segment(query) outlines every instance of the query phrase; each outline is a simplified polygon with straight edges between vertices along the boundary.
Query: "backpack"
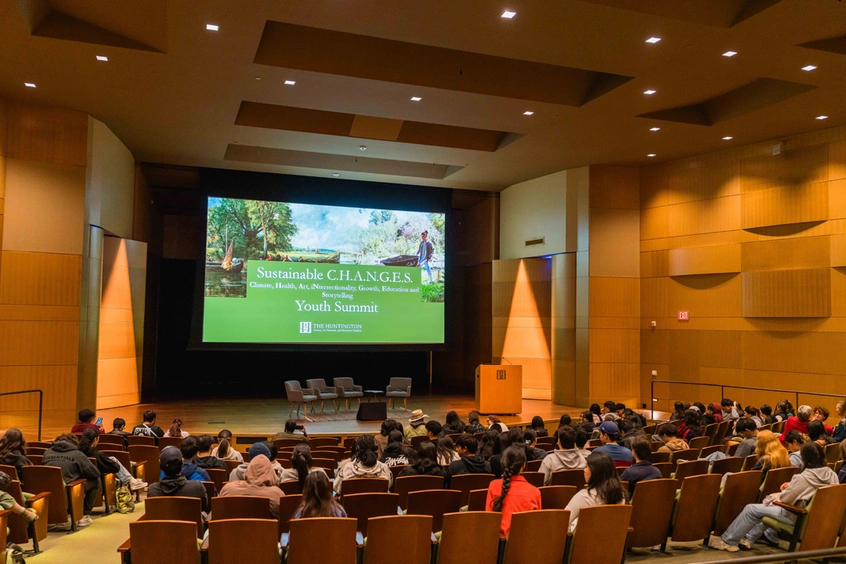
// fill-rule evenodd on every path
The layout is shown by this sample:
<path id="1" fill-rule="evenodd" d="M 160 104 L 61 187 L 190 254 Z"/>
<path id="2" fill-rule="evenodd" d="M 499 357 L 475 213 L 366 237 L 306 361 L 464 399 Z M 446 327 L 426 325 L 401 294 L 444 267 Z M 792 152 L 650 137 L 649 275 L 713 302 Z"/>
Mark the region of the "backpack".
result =
<path id="1" fill-rule="evenodd" d="M 133 495 L 128 484 L 117 487 L 116 493 L 116 508 L 119 513 L 124 514 L 134 512 L 135 507 L 135 503 L 133 499 Z"/>
<path id="2" fill-rule="evenodd" d="M 22 551 L 18 548 L 6 548 L 4 557 L 3 564 L 24 564 L 25 562 Z"/>

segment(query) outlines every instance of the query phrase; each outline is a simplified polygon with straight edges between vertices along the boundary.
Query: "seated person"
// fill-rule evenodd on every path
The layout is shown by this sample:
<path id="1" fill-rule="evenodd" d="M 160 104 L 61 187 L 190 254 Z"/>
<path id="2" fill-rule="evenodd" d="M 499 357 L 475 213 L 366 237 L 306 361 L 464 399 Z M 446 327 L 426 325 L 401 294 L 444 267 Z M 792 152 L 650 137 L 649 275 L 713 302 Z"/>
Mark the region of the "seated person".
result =
<path id="1" fill-rule="evenodd" d="M 496 430 L 502 433 L 507 433 L 509 429 L 504 423 L 500 421 L 499 417 L 496 415 L 488 415 L 487 420 L 488 428 L 491 429 Z"/>
<path id="2" fill-rule="evenodd" d="M 113 420 L 113 429 L 106 434 L 115 435 L 125 437 L 132 435 L 129 432 L 125 431 L 126 423 L 124 419 L 118 417 Z"/>
<path id="3" fill-rule="evenodd" d="M 133 428 L 132 435 L 139 436 L 148 436 L 156 438 L 160 438 L 164 436 L 164 431 L 159 427 L 155 425 L 156 417 L 157 415 L 155 411 L 151 410 L 146 410 L 143 415 L 143 420 L 142 424 L 138 425 Z"/>
<path id="4" fill-rule="evenodd" d="M 14 466 L 17 471 L 17 480 L 22 479 L 22 467 L 33 464 L 25 455 L 26 447 L 26 443 L 21 431 L 17 428 L 9 428 L 0 439 L 0 464 Z"/>
<path id="5" fill-rule="evenodd" d="M 570 532 L 574 531 L 577 527 L 580 510 L 585 507 L 600 505 L 606 505 L 625 504 L 626 500 L 625 494 L 618 476 L 613 459 L 603 452 L 599 452 L 597 448 L 587 459 L 587 465 L 584 470 L 587 487 L 579 491 L 571 500 L 565 508 L 570 511 Z"/>
<path id="6" fill-rule="evenodd" d="M 199 450 L 198 442 L 195 437 L 186 437 L 182 442 L 179 449 L 183 457 L 183 464 L 181 470 L 184 477 L 191 481 L 211 481 L 211 479 L 206 471 L 198 466 L 194 460 Z M 164 476 L 164 470 L 160 475 L 161 480 Z"/>
<path id="7" fill-rule="evenodd" d="M 248 451 L 249 456 L 251 461 L 256 456 L 265 456 L 271 462 L 271 466 L 279 479 L 284 470 L 276 459 L 277 450 L 274 444 L 270 442 L 257 442 L 252 445 Z M 229 480 L 234 481 L 245 479 L 246 471 L 249 465 L 248 463 L 242 462 L 239 466 L 230 471 Z"/>
<path id="8" fill-rule="evenodd" d="M 164 477 L 159 481 L 149 486 L 147 497 L 172 496 L 194 497 L 202 500 L 202 511 L 209 511 L 210 505 L 205 486 L 199 481 L 190 481 L 182 473 L 183 456 L 179 449 L 172 446 L 168 446 L 161 450 L 159 459 L 162 472 Z"/>
<path id="9" fill-rule="evenodd" d="M 311 473 L 316 472 L 326 474 L 325 469 L 320 467 L 312 467 L 312 457 L 309 445 L 305 444 L 298 444 L 293 451 L 291 457 L 292 468 L 287 468 L 283 470 L 280 478 L 279 483 L 295 481 L 299 482 L 299 488 L 301 491 L 304 486 L 306 477 Z"/>
<path id="10" fill-rule="evenodd" d="M 301 504 L 292 515 L 292 519 L 319 517 L 348 517 L 343 507 L 335 501 L 331 485 L 325 473 L 311 472 L 306 478 L 304 484 Z"/>
<path id="11" fill-rule="evenodd" d="M 452 476 L 471 473 L 491 473 L 491 468 L 489 463 L 477 454 L 478 443 L 472 435 L 463 435 L 457 439 L 455 448 L 460 457 L 457 461 L 451 463 L 447 470 L 447 475 L 446 486 L 449 486 L 449 480 Z"/>
<path id="12" fill-rule="evenodd" d="M 213 439 L 211 435 L 204 434 L 197 437 L 197 442 L 198 450 L 197 455 L 194 460 L 198 467 L 204 469 L 214 469 L 229 470 L 224 461 L 211 454 L 212 452 Z"/>
<path id="13" fill-rule="evenodd" d="M 425 423 L 425 428 L 426 434 L 431 442 L 435 442 L 442 434 L 443 428 L 439 421 L 434 420 L 430 420 Z"/>
<path id="14" fill-rule="evenodd" d="M 651 453 L 651 446 L 650 441 L 643 437 L 637 437 L 631 443 L 634 460 L 634 464 L 630 467 L 624 470 L 620 477 L 621 481 L 628 481 L 628 498 L 631 499 L 634 494 L 636 484 L 641 481 L 657 479 L 663 478 L 660 470 L 654 466 L 649 460 Z"/>
<path id="15" fill-rule="evenodd" d="M 304 425 L 298 424 L 296 420 L 290 419 L 285 422 L 284 431 L 275 433 L 272 439 L 273 441 L 283 439 L 295 439 L 307 444 L 308 444 L 308 436 Z"/>
<path id="16" fill-rule="evenodd" d="M 778 538 L 776 532 L 765 525 L 762 519 L 766 516 L 787 523 L 793 523 L 796 517 L 786 509 L 765 502 L 748 504 L 721 537 L 715 536 L 711 538 L 709 546 L 716 549 L 737 552 L 740 546 L 750 550 L 753 544 L 763 536 L 767 543 L 773 546 L 778 546 Z M 823 449 L 816 442 L 807 442 L 800 450 L 804 465 L 804 470 L 794 476 L 788 484 L 784 486 L 779 494 L 773 494 L 780 502 L 800 507 L 805 507 L 820 487 L 838 484 L 838 477 L 826 464 Z"/>
<path id="17" fill-rule="evenodd" d="M 438 455 L 438 464 L 444 467 L 448 467 L 451 463 L 456 461 L 460 458 L 458 454 L 455 450 L 455 445 L 453 439 L 448 436 L 444 436 L 433 442 L 435 443 Z"/>
<path id="18" fill-rule="evenodd" d="M 374 478 L 387 479 L 389 488 L 393 480 L 392 474 L 388 466 L 377 459 L 377 446 L 372 435 L 362 435 L 356 439 L 354 457 L 351 462 L 338 469 L 333 486 L 336 493 L 340 494 L 343 481 L 348 479 L 361 478 Z"/>
<path id="19" fill-rule="evenodd" d="M 556 449 L 549 453 L 543 460 L 540 467 L 540 471 L 544 473 L 544 485 L 551 485 L 552 474 L 557 471 L 572 469 L 583 469 L 586 465 L 585 458 L 576 447 L 576 434 L 572 427 L 566 426 L 558 429 L 556 433 L 558 440 Z"/>
<path id="20" fill-rule="evenodd" d="M 787 449 L 783 446 L 776 435 L 771 431 L 761 431 L 758 435 L 754 454 L 759 458 L 752 470 L 762 470 L 762 484 L 768 471 L 772 469 L 788 467 L 792 465 Z"/>
<path id="21" fill-rule="evenodd" d="M 222 429 L 218 435 L 218 444 L 212 451 L 212 455 L 222 460 L 236 460 L 240 462 L 244 462 L 241 453 L 231 447 L 233 438 L 232 433 L 226 429 Z"/>
<path id="22" fill-rule="evenodd" d="M 381 459 L 382 454 L 388 443 L 388 438 L 391 432 L 392 431 L 397 430 L 403 432 L 401 424 L 392 419 L 387 419 L 382 422 L 379 433 L 373 436 L 377 444 L 379 458 Z"/>
<path id="23" fill-rule="evenodd" d="M 664 445 L 659 448 L 657 452 L 666 453 L 671 453 L 683 450 L 689 450 L 689 446 L 686 441 L 685 441 L 678 436 L 678 428 L 674 423 L 669 423 L 661 428 L 658 434 L 664 443 Z"/>
<path id="24" fill-rule="evenodd" d="M 89 458 L 95 458 L 100 474 L 115 474 L 118 487 L 129 486 L 132 491 L 139 490 L 146 488 L 148 484 L 136 478 L 132 477 L 131 473 L 115 458 L 96 450 L 99 440 L 100 435 L 97 430 L 89 428 L 83 431 L 79 444 L 79 450 Z"/>
<path id="25" fill-rule="evenodd" d="M 172 421 L 172 425 L 165 434 L 164 437 L 181 438 L 185 438 L 191 435 L 182 429 L 183 424 L 182 420 L 177 418 Z"/>
<path id="26" fill-rule="evenodd" d="M 787 417 L 782 432 L 782 437 L 785 437 L 790 431 L 795 430 L 803 434 L 808 434 L 808 430 L 807 428 L 813 414 L 812 408 L 807 405 L 801 405 L 797 410 L 796 416 Z"/>
<path id="27" fill-rule="evenodd" d="M 487 430 L 485 426 L 481 424 L 480 419 L 480 414 L 477 410 L 473 410 L 468 413 L 468 422 L 465 428 L 465 433 L 469 434 L 473 434 L 482 433 Z"/>
<path id="28" fill-rule="evenodd" d="M 399 476 L 420 475 L 446 476 L 446 472 L 442 466 L 438 464 L 438 458 L 437 447 L 430 440 L 422 443 L 418 446 L 416 458 L 405 468 L 400 472 Z"/>
<path id="29" fill-rule="evenodd" d="M 465 432 L 466 425 L 461 421 L 456 411 L 449 411 L 446 416 L 446 422 L 443 426 L 442 431 L 442 435 L 461 434 Z"/>
<path id="30" fill-rule="evenodd" d="M 10 510 L 14 514 L 23 516 L 28 523 L 36 521 L 39 518 L 37 513 L 33 509 L 24 507 L 18 504 L 14 499 L 12 495 L 3 490 L 13 482 L 12 478 L 4 472 L 0 471 L 0 511 Z"/>
<path id="31" fill-rule="evenodd" d="M 278 486 L 278 477 L 272 468 L 270 460 L 266 457 L 261 455 L 251 458 L 246 471 L 244 480 L 231 481 L 224 485 L 219 495 L 224 497 L 229 496 L 248 496 L 265 497 L 270 500 L 270 512 L 274 517 L 278 517 L 279 509 L 279 501 L 283 493 Z"/>
<path id="32" fill-rule="evenodd" d="M 508 537 L 513 513 L 541 509 L 541 495 L 538 488 L 528 483 L 524 477 L 520 475 L 526 464 L 525 449 L 517 446 L 513 446 L 506 449 L 502 456 L 503 478 L 492 481 L 489 486 L 486 501 L 486 511 L 497 511 L 502 513 L 501 528 L 501 536 Z"/>
<path id="33" fill-rule="evenodd" d="M 735 452 L 735 456 L 744 458 L 752 454 L 754 454 L 758 435 L 758 426 L 755 420 L 751 418 L 742 418 L 738 420 L 735 428 L 735 432 L 740 439 L 740 444 Z"/>
<path id="34" fill-rule="evenodd" d="M 57 437 L 49 449 L 45 453 L 41 462 L 45 466 L 56 466 L 62 468 L 63 480 L 67 484 L 79 479 L 85 479 L 85 495 L 83 505 L 84 517 L 77 522 L 77 527 L 84 527 L 90 525 L 93 521 L 91 516 L 100 485 L 100 471 L 78 447 L 78 440 L 74 434 L 64 434 Z"/>
<path id="35" fill-rule="evenodd" d="M 95 415 L 94 411 L 87 409 L 82 409 L 78 414 L 79 422 L 73 425 L 70 432 L 73 434 L 81 433 L 86 429 L 93 429 L 97 431 L 101 434 L 105 432 L 101 422 L 99 425 L 92 422 L 94 419 Z"/>
<path id="36" fill-rule="evenodd" d="M 525 447 L 527 459 L 530 460 L 541 460 L 547 457 L 547 451 L 537 448 L 537 433 L 532 429 L 526 429 L 523 433 L 523 439 Z"/>
<path id="37" fill-rule="evenodd" d="M 530 427 L 536 434 L 537 437 L 545 437 L 549 436 L 549 433 L 545 426 L 545 424 L 542 417 L 538 416 L 533 416 Z M 571 419 L 569 415 L 565 414 L 560 417 L 563 421 L 566 415 L 567 422 L 564 425 L 570 425 L 570 421 Z M 564 426 L 560 424 L 559 426 Z"/>
<path id="38" fill-rule="evenodd" d="M 417 409 L 412 412 L 412 416 L 409 420 L 409 425 L 404 428 L 404 437 L 409 440 L 416 436 L 424 436 L 428 434 L 424 423 L 424 419 L 426 416 L 421 409 Z"/>
<path id="39" fill-rule="evenodd" d="M 390 432 L 388 443 L 381 456 L 381 462 L 387 465 L 388 467 L 404 465 L 408 465 L 409 462 L 404 449 L 403 440 L 403 436 L 400 431 L 394 430 Z"/>
<path id="40" fill-rule="evenodd" d="M 575 429 L 575 445 L 578 452 L 582 457 L 586 460 L 591 453 L 586 447 L 590 439 L 590 433 L 583 429 L 577 428 L 579 429 Z"/>
<path id="41" fill-rule="evenodd" d="M 631 451 L 625 447 L 616 443 L 619 438 L 619 429 L 616 423 L 609 421 L 605 421 L 599 426 L 600 438 L 602 445 L 592 452 L 601 452 L 606 454 L 611 457 L 616 467 L 627 467 L 631 465 L 633 459 Z"/>
<path id="42" fill-rule="evenodd" d="M 810 440 L 818 443 L 824 449 L 829 444 L 833 444 L 833 440 L 826 432 L 824 423 L 819 420 L 813 420 L 808 423 L 807 429 Z"/>
<path id="43" fill-rule="evenodd" d="M 789 432 L 783 440 L 784 444 L 788 451 L 791 466 L 802 469 L 803 465 L 800 453 L 801 446 L 808 441 L 807 436 L 795 430 Z"/>

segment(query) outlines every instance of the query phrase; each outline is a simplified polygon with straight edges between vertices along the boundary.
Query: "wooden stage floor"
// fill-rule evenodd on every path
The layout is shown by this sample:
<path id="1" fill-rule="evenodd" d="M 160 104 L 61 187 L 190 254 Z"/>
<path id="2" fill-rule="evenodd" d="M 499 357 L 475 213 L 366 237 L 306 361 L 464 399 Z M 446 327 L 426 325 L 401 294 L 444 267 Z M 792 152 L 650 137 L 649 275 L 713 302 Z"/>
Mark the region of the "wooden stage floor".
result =
<path id="1" fill-rule="evenodd" d="M 111 423 L 115 417 L 123 417 L 127 422 L 127 431 L 142 421 L 142 412 L 153 408 L 157 413 L 157 424 L 166 430 L 173 418 L 182 418 L 184 430 L 192 434 L 207 432 L 214 434 L 225 428 L 236 434 L 272 434 L 282 430 L 292 407 L 284 398 L 228 399 L 208 399 L 168 401 L 99 410 L 96 415 L 102 416 L 107 430 L 111 430 Z M 439 395 L 415 395 L 409 400 L 408 409 L 422 409 L 429 418 L 444 422 L 447 411 L 455 410 L 466 423 L 468 411 L 476 408 L 473 396 Z M 516 416 L 501 416 L 506 425 L 530 422 L 533 416 L 538 415 L 551 423 L 566 413 L 578 421 L 578 416 L 585 408 L 555 404 L 551 401 L 523 399 L 523 412 Z M 304 422 L 309 434 L 349 434 L 378 432 L 381 421 L 361 422 L 354 420 L 358 405 L 353 401 L 349 409 L 350 420 L 326 422 Z M 71 422 L 64 425 L 45 422 L 44 436 L 49 438 L 70 428 Z M 327 401 L 326 412 L 332 412 L 331 404 Z"/>

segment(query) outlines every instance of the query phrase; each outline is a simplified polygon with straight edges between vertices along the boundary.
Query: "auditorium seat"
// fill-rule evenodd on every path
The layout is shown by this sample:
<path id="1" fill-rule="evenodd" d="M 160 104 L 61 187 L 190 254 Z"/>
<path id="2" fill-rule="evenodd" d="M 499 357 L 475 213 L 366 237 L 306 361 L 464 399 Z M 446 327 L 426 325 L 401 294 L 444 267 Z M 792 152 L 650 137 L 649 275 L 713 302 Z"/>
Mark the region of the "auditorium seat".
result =
<path id="1" fill-rule="evenodd" d="M 315 391 L 321 403 L 321 407 L 320 414 L 324 413 L 325 400 L 331 400 L 335 412 L 338 413 L 338 406 L 336 401 L 339 397 L 339 395 L 334 387 L 327 387 L 324 379 L 321 378 L 317 379 L 307 379 L 306 382 L 307 388 Z"/>
<path id="2" fill-rule="evenodd" d="M 747 505 L 757 501 L 761 484 L 761 470 L 731 473 L 727 476 L 719 498 L 715 516 L 713 534 L 719 536 L 723 534 Z"/>
<path id="3" fill-rule="evenodd" d="M 725 444 L 718 445 L 712 445 L 704 447 L 700 452 L 699 455 L 700 458 L 706 458 L 710 455 L 716 452 L 721 452 L 725 453 Z"/>
<path id="4" fill-rule="evenodd" d="M 461 505 L 467 505 L 470 491 L 477 489 L 487 489 L 491 483 L 496 477 L 492 474 L 459 474 L 451 477 L 449 487 L 454 490 L 458 490 L 462 492 Z"/>
<path id="5" fill-rule="evenodd" d="M 209 522 L 208 550 L 208 564 L 229 564 L 235 562 L 248 562 L 252 564 L 279 564 L 278 536 L 276 536 L 277 522 L 271 519 L 249 518 L 240 518 L 216 519 Z"/>
<path id="6" fill-rule="evenodd" d="M 711 442 L 710 438 L 706 436 L 701 436 L 693 438 L 689 441 L 689 445 L 691 449 L 698 451 L 705 447 L 709 446 Z"/>
<path id="7" fill-rule="evenodd" d="M 126 441 L 124 437 L 119 435 L 100 434 L 97 450 L 105 449 L 108 450 L 125 450 Z"/>
<path id="8" fill-rule="evenodd" d="M 330 447 L 330 449 L 337 448 L 340 444 L 340 437 L 311 437 L 307 440 L 309 445 L 312 450 L 319 450 L 325 447 Z"/>
<path id="9" fill-rule="evenodd" d="M 379 493 L 383 492 L 387 493 L 389 489 L 389 480 L 380 478 L 352 478 L 344 480 L 341 485 L 341 496 L 345 495 L 363 493 Z"/>
<path id="10" fill-rule="evenodd" d="M 410 476 L 405 476 L 397 477 L 394 482 L 393 491 L 399 495 L 398 505 L 404 510 L 407 506 L 407 500 L 408 494 L 412 492 L 438 489 L 442 489 L 444 484 L 444 476 L 415 475 Z"/>
<path id="11" fill-rule="evenodd" d="M 574 486 L 582 490 L 585 486 L 584 471 L 581 469 L 573 469 L 571 470 L 561 470 L 553 472 L 551 476 L 551 481 L 550 485 L 565 485 Z"/>
<path id="12" fill-rule="evenodd" d="M 433 518 L 432 527 L 432 533 L 441 530 L 443 517 L 445 514 L 459 511 L 462 506 L 461 500 L 462 492 L 455 490 L 426 490 L 408 493 L 408 501 L 407 514 L 412 515 L 429 515 Z"/>
<path id="13" fill-rule="evenodd" d="M 567 486 L 552 485 L 548 486 L 543 486 L 539 488 L 542 499 L 542 508 L 547 509 L 565 509 L 569 502 L 576 494 L 579 490 L 574 486 Z"/>
<path id="14" fill-rule="evenodd" d="M 145 519 L 130 523 L 130 541 L 117 550 L 121 552 L 130 551 L 132 564 L 161 564 L 165 562 L 193 563 L 199 561 L 199 551 L 194 523 L 189 521 Z M 127 562 L 131 560 L 124 555 L 123 561 Z"/>
<path id="15" fill-rule="evenodd" d="M 278 536 L 288 532 L 291 517 L 302 502 L 302 495 L 298 493 L 296 494 L 287 494 L 281 497 L 279 504 L 278 527 Z"/>
<path id="16" fill-rule="evenodd" d="M 20 515 L 10 514 L 8 522 L 9 531 L 8 536 L 8 541 L 20 545 L 27 544 L 31 538 L 33 542 L 33 549 L 36 554 L 40 552 L 39 543 L 47 537 L 50 491 L 37 494 L 24 501 L 21 483 L 14 474 L 8 472 L 8 468 L 0 464 L 0 470 L 10 475 L 14 479 L 3 490 L 12 496 L 16 503 L 34 510 L 40 517 L 31 527 L 24 517 Z"/>
<path id="17" fill-rule="evenodd" d="M 709 461 L 701 459 L 700 460 L 684 461 L 679 461 L 673 477 L 675 478 L 678 484 L 676 488 L 680 488 L 684 479 L 690 476 L 702 475 L 708 473 L 709 465 Z"/>
<path id="18" fill-rule="evenodd" d="M 267 497 L 251 496 L 229 496 L 223 497 L 219 496 L 211 499 L 211 509 L 212 519 L 218 520 L 233 519 L 270 519 L 270 501 Z"/>
<path id="19" fill-rule="evenodd" d="M 691 448 L 692 449 L 677 451 L 673 452 L 671 457 L 670 462 L 676 466 L 678 465 L 679 461 L 691 461 L 699 459 L 699 451 Z"/>
<path id="20" fill-rule="evenodd" d="M 176 521 L 190 521 L 194 523 L 196 538 L 202 538 L 204 530 L 202 512 L 202 502 L 199 498 L 179 496 L 163 496 L 146 498 L 144 520 Z"/>
<path id="21" fill-rule="evenodd" d="M 357 529 L 364 537 L 368 537 L 368 519 L 372 517 L 398 515 L 398 494 L 392 493 L 363 493 L 359 494 L 348 494 L 343 497 L 343 505 L 348 517 L 357 519 Z"/>
<path id="22" fill-rule="evenodd" d="M 485 511 L 488 491 L 488 489 L 476 489 L 469 492 L 467 507 L 469 511 Z"/>
<path id="23" fill-rule="evenodd" d="M 389 407 L 393 408 L 395 398 L 402 398 L 404 408 L 408 409 L 408 399 L 410 398 L 412 385 L 412 379 L 404 377 L 395 377 L 390 379 L 389 385 L 386 388 L 386 397 L 389 403 Z"/>
<path id="24" fill-rule="evenodd" d="M 154 445 L 131 445 L 128 447 L 129 457 L 132 462 L 139 463 L 144 462 L 144 475 L 143 480 L 147 482 L 151 485 L 159 481 L 161 472 L 159 458 L 160 452 L 158 447 Z"/>
<path id="25" fill-rule="evenodd" d="M 637 482 L 631 504 L 632 512 L 629 524 L 633 529 L 632 533 L 628 536 L 627 547 L 631 548 L 650 547 L 662 544 L 665 540 L 672 515 L 675 502 L 677 487 L 677 482 L 672 479 L 655 479 Z M 582 525 L 580 516 L 579 527 Z"/>
<path id="26" fill-rule="evenodd" d="M 526 563 L 545 564 L 563 562 L 567 543 L 570 512 L 566 510 L 550 509 L 537 510 L 513 513 L 510 532 L 504 548 L 503 564 L 522 564 Z M 586 540 L 581 544 L 599 545 L 608 552 L 614 549 L 616 538 L 615 534 L 620 525 L 614 521 L 622 521 L 625 531 L 628 526 L 628 515 L 631 511 L 630 506 L 599 506 L 582 509 L 579 520 L 579 526 L 588 509 L 611 507 L 622 511 L 602 513 L 607 520 L 603 523 L 602 529 L 593 529 L 592 514 L 588 513 L 586 530 L 592 531 L 590 535 L 578 535 Z M 615 564 L 620 564 L 625 546 L 625 535 L 622 536 L 621 548 L 616 554 L 617 559 Z M 603 564 L 603 558 L 596 559 L 578 559 L 573 562 L 591 562 L 591 564 Z M 602 542 L 596 542 L 601 537 Z"/>
<path id="27" fill-rule="evenodd" d="M 291 409 L 288 417 L 293 417 L 294 408 L 295 406 L 299 417 L 300 407 L 304 408 L 304 415 L 308 416 L 308 405 L 310 404 L 312 409 L 312 413 L 315 413 L 314 403 L 318 398 L 316 391 L 306 388 L 302 388 L 300 382 L 296 380 L 291 380 L 284 383 L 287 399 L 291 404 Z"/>
<path id="28" fill-rule="evenodd" d="M 333 379 L 334 388 L 340 399 L 345 401 L 346 408 L 349 409 L 351 399 L 356 399 L 360 405 L 363 394 L 363 387 L 355 384 L 352 377 L 337 377 Z"/>
<path id="29" fill-rule="evenodd" d="M 522 472 L 521 474 L 526 480 L 530 484 L 538 488 L 544 485 L 544 474 L 541 472 Z"/>
<path id="30" fill-rule="evenodd" d="M 181 445 L 182 441 L 182 437 L 162 437 L 158 439 L 158 446 L 160 450 L 161 450 L 168 446 L 172 446 L 178 449 Z"/>
<path id="31" fill-rule="evenodd" d="M 229 471 L 217 468 L 207 468 L 205 469 L 215 486 L 218 492 L 223 488 L 223 482 L 228 481 L 228 477 Z"/>
<path id="32" fill-rule="evenodd" d="M 789 542 L 789 552 L 793 552 L 797 549 L 797 545 L 801 543 L 800 549 L 804 551 L 831 548 L 835 547 L 835 541 L 842 527 L 846 505 L 846 484 L 820 487 L 814 496 L 805 508 L 800 508 L 780 502 L 774 503 L 796 517 L 795 523 L 785 523 L 769 517 L 764 517 L 763 522 L 768 526 L 777 530 L 780 537 L 784 536 Z"/>
<path id="33" fill-rule="evenodd" d="M 718 500 L 721 481 L 722 476 L 714 474 L 704 474 L 685 478 L 682 483 L 680 495 L 677 499 L 669 536 L 673 542 L 688 542 L 705 539 L 706 544 L 709 539 Z M 667 538 L 661 546 L 663 552 L 666 548 Z"/>
<path id="34" fill-rule="evenodd" d="M 716 460 L 715 460 L 711 468 L 711 474 L 725 474 L 731 472 L 740 472 L 742 468 L 745 459 L 738 457 L 728 457 Z"/>
<path id="35" fill-rule="evenodd" d="M 541 465 L 543 461 L 541 458 L 540 460 L 536 460 L 528 461 L 526 466 L 526 470 L 532 472 L 540 471 L 539 470 Z"/>
<path id="36" fill-rule="evenodd" d="M 394 515 L 371 518 L 368 524 L 368 534 L 364 554 L 364 564 L 385 564 L 400 561 L 406 564 L 429 564 L 432 556 L 432 549 L 434 538 L 431 532 L 431 517 L 419 515 Z"/>
<path id="37" fill-rule="evenodd" d="M 442 516 L 442 533 L 438 550 L 438 564 L 466 564 L 470 561 L 481 563 L 492 563 L 497 562 L 499 543 L 501 517 L 500 513 L 486 512 L 452 512 Z"/>
<path id="38" fill-rule="evenodd" d="M 796 467 L 791 466 L 787 467 L 772 469 L 768 471 L 764 480 L 760 487 L 760 493 L 757 500 L 760 504 L 768 495 L 781 491 L 781 486 L 785 483 L 790 482 L 794 475 L 801 470 Z"/>
<path id="39" fill-rule="evenodd" d="M 59 467 L 33 465 L 23 467 L 23 483 L 25 490 L 30 493 L 50 493 L 50 498 L 47 520 L 48 524 L 67 524 L 69 515 L 71 520 L 71 531 L 77 531 L 77 523 L 83 516 L 83 503 L 85 492 L 85 479 L 77 479 L 65 485 L 63 478 L 62 471 Z"/>
<path id="40" fill-rule="evenodd" d="M 357 549 L 356 536 L 356 520 L 349 518 L 307 518 L 290 521 L 290 539 L 287 549 L 287 564 L 315 564 L 315 547 L 320 547 L 320 564 L 352 564 L 356 562 Z M 331 542 L 325 541 L 332 538 Z"/>
<path id="41" fill-rule="evenodd" d="M 146 436 L 138 435 L 132 436 L 126 436 L 126 443 L 128 446 L 139 445 L 150 445 L 155 446 L 157 443 L 155 437 Z"/>

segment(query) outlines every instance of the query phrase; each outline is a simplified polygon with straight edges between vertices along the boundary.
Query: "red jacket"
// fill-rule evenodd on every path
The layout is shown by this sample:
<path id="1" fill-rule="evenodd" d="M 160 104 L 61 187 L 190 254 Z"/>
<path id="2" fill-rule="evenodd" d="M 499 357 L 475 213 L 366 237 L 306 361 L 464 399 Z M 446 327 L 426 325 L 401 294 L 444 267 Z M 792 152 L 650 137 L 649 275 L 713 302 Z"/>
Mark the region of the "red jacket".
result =
<path id="1" fill-rule="evenodd" d="M 799 420 L 797 416 L 792 416 L 787 419 L 783 428 L 780 439 L 783 444 L 786 436 L 790 431 L 794 430 L 798 431 L 803 434 L 807 434 L 807 427 L 809 422 L 803 422 Z"/>
<path id="2" fill-rule="evenodd" d="M 105 432 L 96 425 L 92 423 L 77 423 L 71 428 L 71 433 L 75 434 L 76 433 L 81 433 L 85 430 L 89 428 L 97 430 L 101 435 Z"/>
<path id="3" fill-rule="evenodd" d="M 518 475 L 511 478 L 511 484 L 502 505 L 501 536 L 509 535 L 512 516 L 513 513 L 541 509 L 541 495 L 538 488 L 529 484 L 523 476 Z M 502 488 L 502 479 L 497 479 L 490 483 L 486 501 L 486 511 L 493 511 L 493 501 L 500 496 Z"/>

